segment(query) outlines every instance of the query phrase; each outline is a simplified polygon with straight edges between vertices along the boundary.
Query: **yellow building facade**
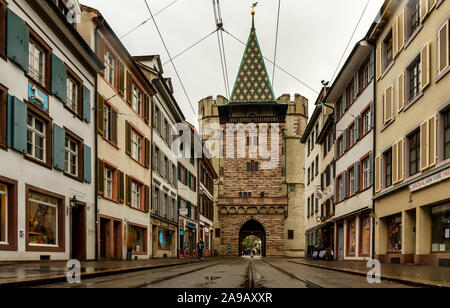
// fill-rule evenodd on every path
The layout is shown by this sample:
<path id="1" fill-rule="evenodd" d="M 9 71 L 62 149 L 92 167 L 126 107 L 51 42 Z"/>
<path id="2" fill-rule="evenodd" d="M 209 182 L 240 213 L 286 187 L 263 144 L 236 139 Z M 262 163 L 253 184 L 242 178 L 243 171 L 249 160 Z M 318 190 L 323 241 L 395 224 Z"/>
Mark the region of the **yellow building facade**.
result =
<path id="1" fill-rule="evenodd" d="M 450 147 L 450 81 L 449 24 L 450 1 L 422 0 L 385 1 L 369 37 L 376 45 L 376 83 L 375 190 L 375 255 L 381 262 L 450 265 Z"/>

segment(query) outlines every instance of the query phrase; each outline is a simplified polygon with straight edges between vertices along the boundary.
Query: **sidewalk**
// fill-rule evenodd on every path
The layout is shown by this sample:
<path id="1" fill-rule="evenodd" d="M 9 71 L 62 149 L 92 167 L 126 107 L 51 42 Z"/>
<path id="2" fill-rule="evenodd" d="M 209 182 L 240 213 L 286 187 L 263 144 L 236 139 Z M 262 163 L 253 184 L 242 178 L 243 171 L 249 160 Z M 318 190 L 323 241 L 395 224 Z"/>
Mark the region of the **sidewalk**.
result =
<path id="1" fill-rule="evenodd" d="M 381 278 L 404 283 L 411 283 L 428 287 L 441 287 L 450 288 L 450 267 L 442 267 L 422 265 L 391 264 L 381 263 Z M 303 260 L 292 259 L 291 262 L 309 266 L 332 270 L 366 276 L 370 269 L 366 267 L 366 262 L 340 261 L 333 261 Z"/>
<path id="2" fill-rule="evenodd" d="M 0 288 L 5 287 L 24 286 L 49 282 L 66 281 L 67 268 L 66 267 L 67 261 L 57 261 L 45 263 L 41 262 L 23 263 L 0 265 Z M 204 262 L 215 258 L 207 258 L 202 260 L 198 259 L 184 258 L 174 259 L 151 259 L 147 260 L 119 261 L 85 261 L 81 262 L 81 278 L 83 279 L 107 275 L 124 273 L 149 269 L 194 263 Z"/>

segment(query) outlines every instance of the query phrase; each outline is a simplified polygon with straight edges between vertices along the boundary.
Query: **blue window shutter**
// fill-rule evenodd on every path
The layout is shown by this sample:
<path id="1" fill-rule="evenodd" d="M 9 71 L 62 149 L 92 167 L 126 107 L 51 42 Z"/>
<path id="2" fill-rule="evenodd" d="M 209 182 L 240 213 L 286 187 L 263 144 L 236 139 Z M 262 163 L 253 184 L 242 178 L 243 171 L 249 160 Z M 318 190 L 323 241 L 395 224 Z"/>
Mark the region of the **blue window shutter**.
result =
<path id="1" fill-rule="evenodd" d="M 24 21 L 8 8 L 7 17 L 7 57 L 17 64 L 27 73 L 29 69 L 29 30 Z"/>
<path id="2" fill-rule="evenodd" d="M 61 171 L 65 171 L 65 130 L 57 125 L 55 123 L 53 126 L 53 165 L 56 169 Z"/>
<path id="3" fill-rule="evenodd" d="M 67 102 L 67 70 L 63 61 L 54 54 L 52 54 L 51 83 L 51 89 L 53 94 L 55 94 L 65 105 Z"/>
<path id="4" fill-rule="evenodd" d="M 8 101 L 7 132 L 7 145 L 11 148 L 23 153 L 27 152 L 26 151 L 27 143 L 27 108 L 26 104 L 21 101 L 16 97 L 8 95 Z"/>
<path id="5" fill-rule="evenodd" d="M 91 93 L 89 89 L 85 86 L 83 84 L 83 120 L 90 124 L 91 121 Z"/>
<path id="6" fill-rule="evenodd" d="M 348 189 L 347 180 L 347 171 L 344 171 L 343 176 L 343 190 L 344 188 L 343 196 L 343 200 L 347 199 L 347 193 Z"/>
<path id="7" fill-rule="evenodd" d="M 360 163 L 361 162 L 357 161 L 355 163 L 355 170 L 354 168 L 355 176 L 355 191 L 357 194 L 360 190 Z"/>
<path id="8" fill-rule="evenodd" d="M 84 170 L 83 177 L 84 175 L 84 180 L 86 183 L 90 183 L 92 182 L 91 165 L 92 167 L 91 154 L 91 149 L 89 146 L 85 145 L 83 145 L 83 156 Z"/>

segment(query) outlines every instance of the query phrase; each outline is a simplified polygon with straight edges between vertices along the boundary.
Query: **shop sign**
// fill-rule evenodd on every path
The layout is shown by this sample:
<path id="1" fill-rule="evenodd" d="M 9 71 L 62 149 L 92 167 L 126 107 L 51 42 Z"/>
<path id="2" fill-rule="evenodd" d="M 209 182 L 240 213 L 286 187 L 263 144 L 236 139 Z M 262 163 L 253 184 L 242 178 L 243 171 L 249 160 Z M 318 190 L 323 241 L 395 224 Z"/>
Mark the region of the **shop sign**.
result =
<path id="1" fill-rule="evenodd" d="M 49 107 L 49 97 L 34 85 L 33 84 L 29 82 L 28 87 L 28 97 L 29 101 L 45 112 L 48 113 Z"/>
<path id="2" fill-rule="evenodd" d="M 187 216 L 188 212 L 188 209 L 186 208 L 180 208 L 179 211 L 179 215 Z"/>
<path id="3" fill-rule="evenodd" d="M 450 178 L 450 168 L 448 169 L 440 172 L 430 176 L 422 180 L 412 184 L 409 187 L 410 191 L 413 192 L 437 183 L 446 179 Z"/>
<path id="4" fill-rule="evenodd" d="M 197 227 L 198 226 L 194 223 L 187 221 L 186 222 L 186 226 L 191 228 L 196 229 Z"/>
<path id="5" fill-rule="evenodd" d="M 184 230 L 180 230 L 180 236 L 183 236 L 184 234 Z"/>

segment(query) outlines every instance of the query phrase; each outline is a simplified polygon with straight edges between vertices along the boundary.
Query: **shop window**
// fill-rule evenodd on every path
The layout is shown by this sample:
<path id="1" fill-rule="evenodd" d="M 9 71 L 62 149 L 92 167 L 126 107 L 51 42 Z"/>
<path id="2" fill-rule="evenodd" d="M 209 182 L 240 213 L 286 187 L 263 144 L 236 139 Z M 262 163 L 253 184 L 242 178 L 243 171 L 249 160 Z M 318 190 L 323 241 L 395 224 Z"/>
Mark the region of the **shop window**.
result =
<path id="1" fill-rule="evenodd" d="M 172 248 L 172 237 L 173 231 L 167 230 L 160 230 L 158 236 L 158 248 L 164 250 L 171 250 Z"/>
<path id="2" fill-rule="evenodd" d="M 356 220 L 353 220 L 348 222 L 348 226 L 347 233 L 348 231 L 347 244 L 347 253 L 350 255 L 354 255 L 356 251 Z"/>
<path id="3" fill-rule="evenodd" d="M 64 197 L 41 191 L 43 190 L 27 187 L 27 250 L 60 251 L 64 251 L 64 221 L 65 217 L 64 204 Z"/>
<path id="4" fill-rule="evenodd" d="M 387 219 L 386 224 L 387 222 L 388 234 L 388 252 L 394 253 L 401 252 L 402 246 L 402 218 L 401 214 L 393 216 L 392 216 Z"/>
<path id="5" fill-rule="evenodd" d="M 360 255 L 367 256 L 370 254 L 370 238 L 371 228 L 370 217 L 364 217 L 360 219 Z"/>
<path id="6" fill-rule="evenodd" d="M 17 183 L 16 181 L 0 177 L 0 250 L 17 250 Z"/>
<path id="7" fill-rule="evenodd" d="M 447 204 L 438 206 L 432 208 L 432 252 L 446 252 L 450 251 L 450 204 Z"/>
<path id="8" fill-rule="evenodd" d="M 444 115 L 444 155 L 445 159 L 446 159 L 450 158 L 450 109 L 446 111 Z"/>
<path id="9" fill-rule="evenodd" d="M 6 185 L 0 183 L 0 244 L 4 243 L 2 244 L 8 243 L 8 239 L 7 235 L 8 231 L 8 199 L 8 190 Z"/>
<path id="10" fill-rule="evenodd" d="M 409 149 L 408 153 L 409 157 L 409 175 L 411 176 L 418 173 L 420 170 L 420 131 L 417 131 L 408 137 L 408 145 Z"/>
<path id="11" fill-rule="evenodd" d="M 129 223 L 128 225 L 128 229 L 127 248 L 132 251 L 133 254 L 145 254 L 147 250 L 146 240 L 147 236 L 146 238 L 147 229 L 139 226 L 134 225 Z"/>

